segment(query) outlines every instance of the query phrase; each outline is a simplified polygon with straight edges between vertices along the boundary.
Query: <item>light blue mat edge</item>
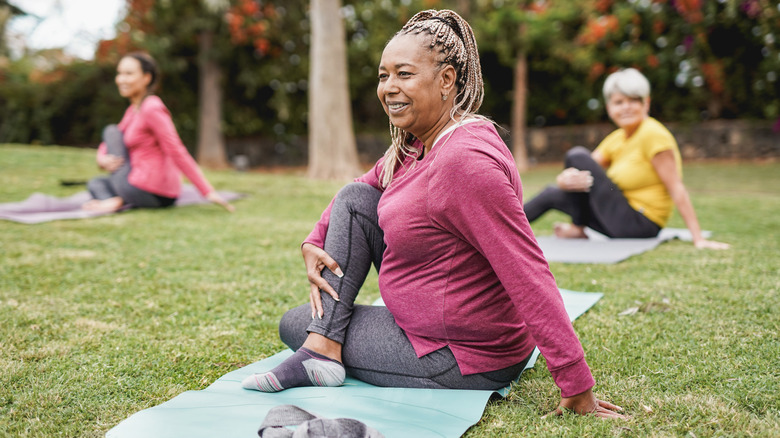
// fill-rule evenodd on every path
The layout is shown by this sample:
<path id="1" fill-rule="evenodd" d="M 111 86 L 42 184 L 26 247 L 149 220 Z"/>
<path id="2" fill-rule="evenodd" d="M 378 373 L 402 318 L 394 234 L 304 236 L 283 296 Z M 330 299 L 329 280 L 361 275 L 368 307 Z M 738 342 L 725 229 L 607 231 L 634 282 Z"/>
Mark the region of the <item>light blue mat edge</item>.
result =
<path id="1" fill-rule="evenodd" d="M 443 390 L 376 387 L 349 377 L 343 386 L 336 388 L 293 388 L 279 393 L 269 394 L 245 390 L 240 387 L 240 382 L 248 375 L 270 370 L 292 354 L 289 349 L 224 375 L 204 390 L 185 392 L 174 398 L 157 406 L 135 413 L 107 432 L 106 438 L 126 438 L 130 437 L 165 438 L 185 437 L 190 438 L 222 436 L 229 437 L 255 437 L 265 415 L 274 405 L 293 404 L 329 418 L 355 418 L 378 430 L 388 438 L 399 437 L 458 437 L 480 420 L 487 402 L 494 392 L 506 397 L 510 388 L 494 391 Z M 584 313 L 601 299 L 602 293 L 578 292 L 560 289 L 567 312 L 572 321 Z M 533 368 L 539 353 L 537 348 L 525 369 Z"/>
<path id="2" fill-rule="evenodd" d="M 663 228 L 655 238 L 610 238 L 589 228 L 585 229 L 588 239 L 561 239 L 551 235 L 536 236 L 536 239 L 548 262 L 555 262 L 573 264 L 615 264 L 632 257 L 654 249 L 661 243 L 675 239 L 686 241 L 692 241 L 692 235 L 688 229 L 680 228 Z M 706 238 L 711 238 L 712 232 L 704 229 L 701 234 Z"/>

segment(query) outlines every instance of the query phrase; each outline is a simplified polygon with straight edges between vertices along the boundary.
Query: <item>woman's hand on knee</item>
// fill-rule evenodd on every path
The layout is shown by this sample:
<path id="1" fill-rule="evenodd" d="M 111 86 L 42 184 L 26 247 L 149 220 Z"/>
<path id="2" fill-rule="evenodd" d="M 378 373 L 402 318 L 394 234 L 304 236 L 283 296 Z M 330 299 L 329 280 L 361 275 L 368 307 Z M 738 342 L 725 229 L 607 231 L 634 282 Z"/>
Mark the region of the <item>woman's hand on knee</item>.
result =
<path id="1" fill-rule="evenodd" d="M 586 170 L 580 170 L 572 167 L 566 169 L 557 176 L 556 183 L 561 190 L 571 192 L 588 192 L 593 184 L 593 177 L 590 171 Z"/>
<path id="2" fill-rule="evenodd" d="M 121 167 L 124 162 L 123 158 L 115 155 L 107 154 L 103 154 L 97 156 L 97 162 L 99 167 L 111 173 L 115 172 L 117 170 Z"/>
<path id="3" fill-rule="evenodd" d="M 322 317 L 323 313 L 321 298 L 321 291 L 327 293 L 337 301 L 339 300 L 338 295 L 335 290 L 321 275 L 322 271 L 326 268 L 330 269 L 334 274 L 340 278 L 344 275 L 337 262 L 332 258 L 322 249 L 310 243 L 304 243 L 301 248 L 307 272 L 308 279 L 310 284 L 310 302 L 312 310 L 312 319 L 316 316 Z"/>

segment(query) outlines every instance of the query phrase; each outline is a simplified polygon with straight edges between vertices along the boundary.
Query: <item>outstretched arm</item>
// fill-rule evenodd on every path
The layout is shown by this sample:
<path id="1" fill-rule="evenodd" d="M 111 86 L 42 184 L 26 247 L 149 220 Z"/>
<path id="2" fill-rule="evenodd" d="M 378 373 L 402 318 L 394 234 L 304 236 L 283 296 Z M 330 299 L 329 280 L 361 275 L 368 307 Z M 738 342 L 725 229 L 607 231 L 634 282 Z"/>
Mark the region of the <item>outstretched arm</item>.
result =
<path id="1" fill-rule="evenodd" d="M 673 152 L 669 149 L 656 154 L 651 161 L 656 172 L 666 187 L 676 207 L 692 235 L 694 245 L 698 248 L 717 249 L 729 249 L 728 244 L 705 239 L 702 235 L 700 226 L 688 193 L 677 171 Z"/>

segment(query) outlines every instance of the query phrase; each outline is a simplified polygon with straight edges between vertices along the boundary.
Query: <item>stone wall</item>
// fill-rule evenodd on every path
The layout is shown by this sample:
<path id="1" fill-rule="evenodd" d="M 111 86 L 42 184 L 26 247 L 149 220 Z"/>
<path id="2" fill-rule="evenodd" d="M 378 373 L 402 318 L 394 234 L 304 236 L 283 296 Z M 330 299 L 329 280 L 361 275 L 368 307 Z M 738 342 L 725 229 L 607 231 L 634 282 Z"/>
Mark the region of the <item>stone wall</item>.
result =
<path id="1" fill-rule="evenodd" d="M 780 158 L 780 132 L 771 121 L 715 120 L 692 125 L 676 124 L 666 124 L 676 138 L 685 159 L 755 159 Z M 573 146 L 580 145 L 593 149 L 604 137 L 615 129 L 613 124 L 594 124 L 588 125 L 530 128 L 526 136 L 531 163 L 557 162 L 562 160 L 566 151 Z M 285 143 L 256 138 L 227 139 L 228 157 L 233 161 L 240 154 L 251 167 L 302 166 L 306 164 L 308 156 L 306 137 L 299 137 Z M 377 160 L 386 150 L 389 140 L 389 134 L 361 134 L 356 137 L 361 162 L 369 164 Z M 508 131 L 501 130 L 502 137 L 509 145 L 510 137 Z"/>
<path id="2" fill-rule="evenodd" d="M 751 159 L 780 158 L 780 133 L 774 129 L 771 121 L 715 120 L 700 123 L 695 125 L 671 124 L 666 125 L 676 138 L 684 159 Z M 611 124 L 551 127 L 530 129 L 527 138 L 529 157 L 536 162 L 560 161 L 569 148 L 580 144 L 593 150 L 604 137 L 615 129 Z"/>

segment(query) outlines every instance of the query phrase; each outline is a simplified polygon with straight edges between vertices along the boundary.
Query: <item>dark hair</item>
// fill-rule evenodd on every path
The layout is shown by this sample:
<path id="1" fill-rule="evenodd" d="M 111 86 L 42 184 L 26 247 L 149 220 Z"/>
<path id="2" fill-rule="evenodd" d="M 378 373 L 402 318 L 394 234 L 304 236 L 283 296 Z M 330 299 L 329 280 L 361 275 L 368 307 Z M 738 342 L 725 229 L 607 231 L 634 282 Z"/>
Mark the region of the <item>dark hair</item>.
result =
<path id="1" fill-rule="evenodd" d="M 143 74 L 151 74 L 151 80 L 146 90 L 150 93 L 154 91 L 158 83 L 160 74 L 156 62 L 148 53 L 142 52 L 132 52 L 122 56 L 125 58 L 127 57 L 135 59 L 139 61 Z"/>

